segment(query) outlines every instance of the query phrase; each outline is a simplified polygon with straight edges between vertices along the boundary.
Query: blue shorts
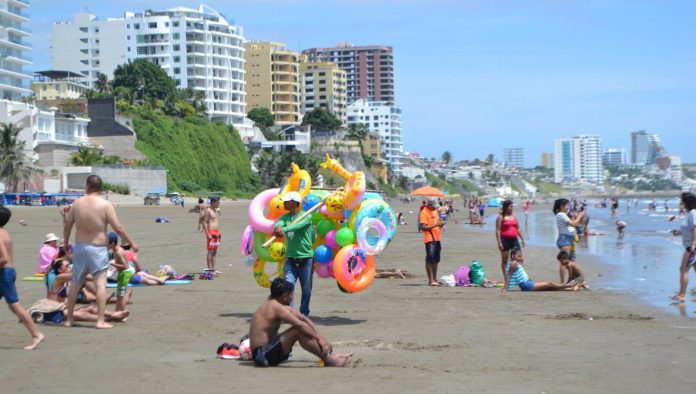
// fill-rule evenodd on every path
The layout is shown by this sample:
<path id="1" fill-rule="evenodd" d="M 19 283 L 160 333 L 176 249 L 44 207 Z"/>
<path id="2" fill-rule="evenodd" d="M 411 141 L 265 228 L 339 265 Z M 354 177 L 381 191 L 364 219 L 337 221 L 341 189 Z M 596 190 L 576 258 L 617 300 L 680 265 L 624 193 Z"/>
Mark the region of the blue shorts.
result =
<path id="1" fill-rule="evenodd" d="M 519 282 L 519 286 L 522 291 L 533 291 L 535 287 L 535 282 L 531 279 L 524 282 L 520 283 Z"/>
<path id="2" fill-rule="evenodd" d="M 19 300 L 17 293 L 15 284 L 16 278 L 16 271 L 14 267 L 9 267 L 0 269 L 0 300 L 4 297 L 7 304 L 9 305 L 17 303 Z"/>
<path id="3" fill-rule="evenodd" d="M 557 247 L 560 249 L 567 246 L 571 246 L 573 243 L 575 239 L 575 235 L 563 234 L 561 235 L 559 235 L 559 236 L 556 243 Z"/>
<path id="4" fill-rule="evenodd" d="M 142 282 L 142 276 L 139 274 L 135 274 L 131 276 L 130 283 L 133 284 L 141 284 Z"/>

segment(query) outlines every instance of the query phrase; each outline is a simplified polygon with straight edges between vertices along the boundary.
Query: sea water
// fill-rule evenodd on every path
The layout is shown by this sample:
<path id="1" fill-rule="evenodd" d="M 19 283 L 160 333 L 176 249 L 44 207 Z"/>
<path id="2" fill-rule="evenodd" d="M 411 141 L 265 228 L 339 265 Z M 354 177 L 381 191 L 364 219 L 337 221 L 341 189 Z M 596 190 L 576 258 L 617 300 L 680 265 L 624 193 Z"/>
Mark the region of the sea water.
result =
<path id="1" fill-rule="evenodd" d="M 684 249 L 681 244 L 681 237 L 672 235 L 671 230 L 679 228 L 683 218 L 679 213 L 679 199 L 667 200 L 667 210 L 665 210 L 665 200 L 660 198 L 657 202 L 657 211 L 647 209 L 652 200 L 639 200 L 636 207 L 632 201 L 630 210 L 626 210 L 627 200 L 621 200 L 616 219 L 612 218 L 610 208 L 596 208 L 597 201 L 588 199 L 589 228 L 591 232 L 606 233 L 606 235 L 592 235 L 583 240 L 576 246 L 577 262 L 582 266 L 583 256 L 588 254 L 598 256 L 603 263 L 612 268 L 606 272 L 591 272 L 584 266 L 589 284 L 595 288 L 621 291 L 632 294 L 639 300 L 684 316 L 696 318 L 696 295 L 692 295 L 689 289 L 686 303 L 679 305 L 668 299 L 679 290 L 679 268 Z M 522 230 L 528 244 L 556 248 L 555 218 L 550 209 L 539 211 L 533 208 L 529 215 L 526 225 L 524 213 L 516 212 Z M 619 238 L 615 223 L 618 219 L 627 223 L 624 238 Z M 496 215 L 492 214 L 486 220 L 485 231 L 494 231 Z M 696 287 L 696 275 L 692 270 L 690 274 L 691 284 L 690 289 Z M 666 220 L 672 216 L 676 216 L 674 221 Z"/>

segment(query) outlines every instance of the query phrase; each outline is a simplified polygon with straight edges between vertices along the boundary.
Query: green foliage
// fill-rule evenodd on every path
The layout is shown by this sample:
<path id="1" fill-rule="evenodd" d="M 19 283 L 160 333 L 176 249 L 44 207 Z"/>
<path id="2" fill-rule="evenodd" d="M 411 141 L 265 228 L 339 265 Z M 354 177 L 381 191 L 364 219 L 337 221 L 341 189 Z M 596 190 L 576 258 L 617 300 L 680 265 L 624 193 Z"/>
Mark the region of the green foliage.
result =
<path id="1" fill-rule="evenodd" d="M 134 116 L 133 124 L 138 136 L 136 147 L 149 158 L 149 163 L 164 166 L 168 171 L 168 183 L 171 189 L 191 192 L 200 190 L 223 191 L 229 195 L 247 195 L 257 190 L 258 179 L 252 174 L 249 157 L 237 131 L 220 123 L 212 123 L 202 117 L 189 117 L 182 119 L 176 119 L 145 110 L 140 110 L 138 115 Z"/>
<path id="2" fill-rule="evenodd" d="M 427 180 L 432 186 L 450 194 L 469 193 L 467 192 L 481 193 L 481 190 L 474 184 L 467 180 L 453 178 L 448 180 L 441 178 L 443 177 L 436 176 L 428 172 L 425 173 Z"/>
<path id="3" fill-rule="evenodd" d="M 176 86 L 174 80 L 158 65 L 152 63 L 144 59 L 139 59 L 132 62 L 117 66 L 114 72 L 114 78 L 111 84 L 113 88 L 124 87 L 133 92 L 133 100 L 151 101 L 156 99 L 173 101 L 176 91 Z"/>
<path id="4" fill-rule="evenodd" d="M 8 191 L 17 191 L 21 180 L 27 182 L 32 176 L 41 172 L 40 170 L 32 166 L 30 158 L 24 154 L 25 143 L 19 140 L 18 136 L 21 130 L 17 127 L 10 123 L 0 123 L 0 181 L 4 182 Z"/>
<path id="5" fill-rule="evenodd" d="M 274 126 L 274 120 L 273 116 L 271 112 L 268 108 L 262 107 L 258 107 L 250 110 L 247 115 L 247 118 L 253 121 L 257 127 L 262 128 L 269 128 Z"/>
<path id="6" fill-rule="evenodd" d="M 271 188 L 280 186 L 287 178 L 291 173 L 291 169 L 290 164 L 294 162 L 302 169 L 306 170 L 311 174 L 318 174 L 321 160 L 315 156 L 306 154 L 296 150 L 279 153 L 275 151 L 261 151 L 255 162 L 261 181 L 262 186 L 266 188 Z M 325 176 L 325 183 L 327 179 Z"/>
<path id="7" fill-rule="evenodd" d="M 444 151 L 441 157 L 441 161 L 446 165 L 448 165 L 450 164 L 452 160 L 452 156 L 451 152 L 447 151 Z"/>
<path id="8" fill-rule="evenodd" d="M 116 164 L 122 161 L 121 157 L 114 155 L 104 155 L 103 152 L 85 147 L 80 147 L 78 151 L 72 154 L 70 160 L 70 164 L 77 166 L 88 166 L 102 164 Z"/>
<path id="9" fill-rule="evenodd" d="M 362 123 L 353 123 L 347 126 L 346 138 L 350 139 L 360 141 L 361 145 L 363 140 L 367 137 L 369 130 L 369 125 Z"/>
<path id="10" fill-rule="evenodd" d="M 314 131 L 335 131 L 339 129 L 342 124 L 340 120 L 333 114 L 327 110 L 323 108 L 314 108 L 311 112 L 305 115 L 303 121 L 302 125 L 311 125 Z"/>
<path id="11" fill-rule="evenodd" d="M 113 184 L 105 182 L 104 182 L 102 186 L 103 190 L 108 191 L 110 191 L 114 193 L 126 195 L 130 194 L 130 190 L 128 185 L 126 184 Z"/>

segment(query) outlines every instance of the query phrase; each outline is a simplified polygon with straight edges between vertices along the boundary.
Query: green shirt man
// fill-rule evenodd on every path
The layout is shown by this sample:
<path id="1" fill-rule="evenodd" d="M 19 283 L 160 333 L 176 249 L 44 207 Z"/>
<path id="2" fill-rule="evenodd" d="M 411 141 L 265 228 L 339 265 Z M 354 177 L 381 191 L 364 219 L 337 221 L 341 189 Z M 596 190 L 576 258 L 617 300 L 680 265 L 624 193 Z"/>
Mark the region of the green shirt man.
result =
<path id="1" fill-rule="evenodd" d="M 312 249 L 314 231 L 313 233 L 311 214 L 293 225 L 293 221 L 304 213 L 302 210 L 295 213 L 288 213 L 280 217 L 275 227 L 281 229 L 284 234 L 286 242 L 286 256 L 292 258 L 308 258 L 313 257 L 313 247 Z"/>

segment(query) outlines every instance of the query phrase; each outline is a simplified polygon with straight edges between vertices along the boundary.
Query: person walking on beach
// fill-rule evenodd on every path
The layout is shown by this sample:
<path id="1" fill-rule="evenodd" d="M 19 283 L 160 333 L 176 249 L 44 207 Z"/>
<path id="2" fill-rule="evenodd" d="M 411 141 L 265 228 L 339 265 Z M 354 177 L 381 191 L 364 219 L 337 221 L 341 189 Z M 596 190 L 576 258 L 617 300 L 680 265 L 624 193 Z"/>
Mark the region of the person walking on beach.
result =
<path id="1" fill-rule="evenodd" d="M 513 212 L 513 202 L 510 200 L 506 200 L 502 203 L 502 207 L 496 221 L 496 237 L 498 248 L 501 254 L 501 270 L 504 277 L 505 271 L 509 258 L 510 251 L 514 249 L 520 249 L 520 239 L 522 240 L 521 245 L 525 247 L 525 242 L 519 227 L 519 223 Z"/>
<path id="2" fill-rule="evenodd" d="M 289 192 L 281 198 L 288 213 L 281 216 L 275 225 L 274 236 L 279 237 L 284 237 L 287 245 L 286 254 L 286 260 L 283 270 L 285 279 L 294 286 L 299 279 L 302 289 L 300 313 L 305 316 L 309 316 L 310 311 L 309 307 L 311 299 L 312 287 L 312 278 L 314 270 L 314 255 L 312 246 L 313 240 L 313 232 L 312 219 L 309 214 L 300 220 L 302 198 L 298 192 Z"/>
<path id="3" fill-rule="evenodd" d="M 261 367 L 277 366 L 288 359 L 295 343 L 299 342 L 302 348 L 319 358 L 325 366 L 342 367 L 350 362 L 352 354 L 334 352 L 332 344 L 323 336 L 311 320 L 289 306 L 293 302 L 294 286 L 289 282 L 280 278 L 275 278 L 271 284 L 269 298 L 255 312 L 251 318 L 249 337 L 252 359 L 255 365 Z M 284 332 L 279 333 L 281 323 L 288 323 L 291 327 Z"/>
<path id="4" fill-rule="evenodd" d="M 206 210 L 206 206 L 203 199 L 199 197 L 198 202 L 196 208 L 198 211 L 198 221 L 197 232 L 200 232 L 202 228 L 203 219 L 205 215 Z"/>
<path id="5" fill-rule="evenodd" d="M 425 262 L 426 273 L 428 277 L 428 282 L 430 286 L 441 286 L 441 284 L 437 279 L 437 268 L 440 261 L 441 249 L 441 229 L 445 223 L 440 219 L 438 211 L 435 206 L 438 200 L 434 197 L 429 197 L 426 203 L 426 207 L 420 212 L 419 220 L 424 236 L 424 241 L 426 253 Z"/>
<path id="6" fill-rule="evenodd" d="M 688 278 L 689 271 L 693 266 L 696 271 L 696 195 L 688 192 L 681 195 L 681 207 L 686 212 L 686 216 L 682 222 L 680 230 L 674 230 L 673 234 L 682 236 L 682 243 L 685 251 L 682 257 L 680 268 L 680 289 L 678 294 L 672 297 L 673 301 L 684 302 L 688 285 L 689 277 Z"/>
<path id="7" fill-rule="evenodd" d="M 0 205 L 0 299 L 4 298 L 9 308 L 19 319 L 32 336 L 32 342 L 23 348 L 26 350 L 33 350 L 44 339 L 44 335 L 38 330 L 32 319 L 19 302 L 15 284 L 16 280 L 16 271 L 13 264 L 12 245 L 11 237 L 4 227 L 9 221 L 11 217 L 11 211 L 6 207 Z"/>
<path id="8" fill-rule="evenodd" d="M 202 221 L 203 230 L 206 237 L 206 247 L 207 251 L 206 260 L 207 267 L 206 271 L 212 272 L 216 275 L 220 274 L 220 272 L 216 270 L 216 257 L 221 241 L 221 236 L 218 217 L 219 197 L 210 197 L 210 206 L 205 211 Z"/>
<path id="9" fill-rule="evenodd" d="M 556 223 L 558 234 L 556 245 L 561 251 L 567 252 L 573 261 L 575 258 L 574 253 L 571 253 L 571 248 L 574 244 L 577 233 L 576 228 L 580 223 L 585 214 L 584 211 L 579 212 L 573 220 L 568 215 L 570 201 L 563 198 L 555 201 L 553 209 L 556 219 Z M 565 283 L 565 275 L 566 271 L 561 265 L 559 268 L 559 272 L 561 283 Z"/>
<path id="10" fill-rule="evenodd" d="M 91 274 L 96 287 L 96 293 L 98 312 L 96 328 L 112 328 L 113 326 L 105 322 L 104 315 L 106 300 L 106 272 L 109 266 L 107 235 L 107 226 L 111 226 L 114 231 L 131 245 L 132 249 L 137 252 L 138 248 L 137 243 L 131 239 L 117 217 L 113 204 L 101 198 L 100 194 L 102 190 L 102 179 L 96 175 L 90 175 L 86 182 L 85 195 L 77 199 L 66 217 L 63 235 L 66 252 L 72 251 L 73 260 L 72 279 L 68 299 L 65 326 L 70 327 L 73 323 L 73 314 L 77 296 L 83 285 L 87 274 Z M 76 227 L 74 250 L 71 249 L 70 238 L 73 226 Z"/>

